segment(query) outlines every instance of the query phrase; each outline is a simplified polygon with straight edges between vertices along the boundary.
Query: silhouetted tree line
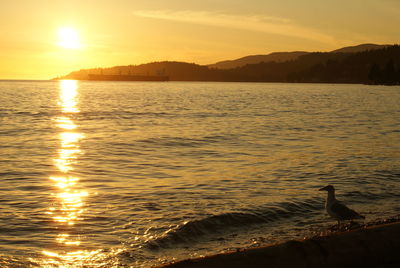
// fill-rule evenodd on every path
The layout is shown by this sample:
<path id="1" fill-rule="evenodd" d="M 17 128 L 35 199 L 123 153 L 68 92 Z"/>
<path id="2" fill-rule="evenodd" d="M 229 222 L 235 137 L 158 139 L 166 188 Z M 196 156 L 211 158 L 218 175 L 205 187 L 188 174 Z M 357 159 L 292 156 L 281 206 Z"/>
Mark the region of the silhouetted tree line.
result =
<path id="1" fill-rule="evenodd" d="M 168 76 L 170 81 L 223 81 L 246 82 L 300 82 L 323 83 L 354 83 L 375 84 L 396 85 L 400 84 L 400 45 L 392 45 L 384 48 L 355 53 L 335 53 L 329 52 L 323 53 L 319 52 L 311 53 L 301 56 L 295 60 L 283 62 L 263 62 L 256 64 L 250 64 L 240 67 L 232 69 L 215 69 L 191 63 L 177 62 L 156 62 L 140 65 L 118 66 L 110 68 L 103 68 L 87 69 L 73 72 L 62 78 L 79 79 L 87 79 L 89 74 L 142 75 L 157 75 L 162 74 Z"/>
<path id="2" fill-rule="evenodd" d="M 376 84 L 395 85 L 400 84 L 400 46 L 395 45 L 381 49 L 349 54 L 345 53 L 345 55 L 338 55 L 334 58 L 321 60 L 320 62 L 304 70 L 295 72 L 288 75 L 288 82 L 321 82 L 344 83 L 353 83 Z"/>
<path id="3" fill-rule="evenodd" d="M 396 85 L 400 85 L 400 64 L 396 64 L 393 60 L 389 60 L 386 64 L 382 66 L 376 63 L 373 64 L 370 70 L 368 77 L 372 84 Z"/>
<path id="4" fill-rule="evenodd" d="M 271 82 L 300 82 L 323 83 L 350 83 L 381 84 L 392 85 L 399 84 L 400 64 L 400 46 L 396 45 L 381 49 L 355 53 L 311 53 L 301 56 L 297 60 L 280 63 L 271 62 L 248 65 L 231 70 L 247 77 L 252 81 Z"/>
<path id="5" fill-rule="evenodd" d="M 87 80 L 90 74 L 115 75 L 159 75 L 161 74 L 169 77 L 169 81 L 245 81 L 246 79 L 241 75 L 236 75 L 236 74 L 225 70 L 213 69 L 206 66 L 203 66 L 192 63 L 166 61 L 164 62 L 156 62 L 138 65 L 119 66 L 108 68 L 103 68 L 85 69 L 73 72 L 62 78 L 83 80 Z"/>

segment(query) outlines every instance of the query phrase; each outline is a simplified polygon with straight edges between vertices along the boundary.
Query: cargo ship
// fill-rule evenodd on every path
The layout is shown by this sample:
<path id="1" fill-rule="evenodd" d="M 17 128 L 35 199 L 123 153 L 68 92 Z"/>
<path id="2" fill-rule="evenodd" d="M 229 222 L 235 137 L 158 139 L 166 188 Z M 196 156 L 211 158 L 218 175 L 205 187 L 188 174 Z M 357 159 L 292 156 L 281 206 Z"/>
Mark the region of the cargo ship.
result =
<path id="1" fill-rule="evenodd" d="M 88 74 L 88 80 L 93 81 L 169 81 L 169 77 L 167 76 L 159 75 L 155 76 L 147 75 L 115 75 L 95 74 Z"/>

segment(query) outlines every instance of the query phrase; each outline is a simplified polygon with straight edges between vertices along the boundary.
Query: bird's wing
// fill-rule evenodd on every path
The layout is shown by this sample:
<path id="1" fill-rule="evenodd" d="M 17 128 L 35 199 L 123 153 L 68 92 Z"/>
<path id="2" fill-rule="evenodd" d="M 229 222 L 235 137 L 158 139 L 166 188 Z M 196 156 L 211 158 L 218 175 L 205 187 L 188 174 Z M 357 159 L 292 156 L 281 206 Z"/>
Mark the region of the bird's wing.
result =
<path id="1" fill-rule="evenodd" d="M 343 204 L 341 202 L 337 201 L 338 202 L 334 202 L 331 207 L 332 212 L 334 213 L 342 219 L 345 220 L 355 219 L 360 218 L 365 218 Z"/>

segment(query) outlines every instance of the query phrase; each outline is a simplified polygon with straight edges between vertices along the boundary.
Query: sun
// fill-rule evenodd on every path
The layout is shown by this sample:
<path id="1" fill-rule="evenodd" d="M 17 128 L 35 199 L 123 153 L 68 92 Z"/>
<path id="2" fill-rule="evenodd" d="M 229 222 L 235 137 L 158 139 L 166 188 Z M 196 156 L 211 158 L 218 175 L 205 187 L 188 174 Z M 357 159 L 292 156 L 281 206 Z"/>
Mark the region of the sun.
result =
<path id="1" fill-rule="evenodd" d="M 79 49 L 81 46 L 79 38 L 79 34 L 77 30 L 73 28 L 67 27 L 63 27 L 58 29 L 58 45 L 63 48 L 68 49 Z"/>

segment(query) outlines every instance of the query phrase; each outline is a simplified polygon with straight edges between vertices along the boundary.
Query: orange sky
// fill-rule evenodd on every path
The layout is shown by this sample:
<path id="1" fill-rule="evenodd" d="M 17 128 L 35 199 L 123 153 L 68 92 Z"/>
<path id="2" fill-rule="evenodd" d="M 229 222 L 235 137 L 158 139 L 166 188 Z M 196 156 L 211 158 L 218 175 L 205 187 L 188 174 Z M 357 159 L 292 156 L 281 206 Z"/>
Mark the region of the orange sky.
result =
<path id="1" fill-rule="evenodd" d="M 237 0 L 195 0 L 150 0 L 146 1 L 130 0 L 1 0 L 0 19 L 0 79 L 48 79 L 80 69 L 85 68 L 146 63 L 151 61 L 174 60 L 207 64 L 228 59 L 233 59 L 252 54 L 266 54 L 276 51 L 328 51 L 344 46 L 366 43 L 391 44 L 399 43 L 400 29 L 400 1 L 394 0 L 304 0 L 300 1 L 284 0 Z M 61 28 L 73 29 L 71 34 L 58 35 Z M 74 38 L 73 44 L 63 39 Z"/>

